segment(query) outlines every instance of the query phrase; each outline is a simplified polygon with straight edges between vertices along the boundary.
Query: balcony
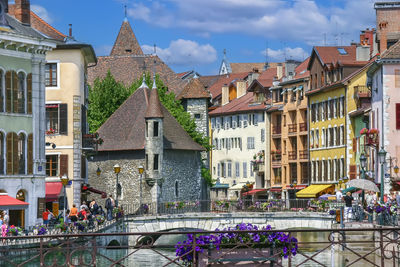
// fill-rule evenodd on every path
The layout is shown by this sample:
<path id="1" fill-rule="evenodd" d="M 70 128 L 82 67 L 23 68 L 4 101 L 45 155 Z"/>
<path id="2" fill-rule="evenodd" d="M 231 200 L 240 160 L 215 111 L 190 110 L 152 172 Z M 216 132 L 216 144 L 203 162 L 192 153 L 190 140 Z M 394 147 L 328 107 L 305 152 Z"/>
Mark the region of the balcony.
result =
<path id="1" fill-rule="evenodd" d="M 288 151 L 288 159 L 291 160 L 297 160 L 297 151 Z"/>
<path id="2" fill-rule="evenodd" d="M 308 150 L 300 150 L 299 153 L 299 159 L 304 160 L 308 160 Z"/>
<path id="3" fill-rule="evenodd" d="M 253 161 L 253 171 L 256 172 L 260 173 L 264 173 L 265 168 L 265 164 L 263 160 L 261 161 Z"/>
<path id="4" fill-rule="evenodd" d="M 299 123 L 299 131 L 302 132 L 307 132 L 307 123 Z"/>
<path id="5" fill-rule="evenodd" d="M 288 124 L 288 131 L 289 135 L 291 133 L 296 133 L 297 131 L 297 124 Z"/>
<path id="6" fill-rule="evenodd" d="M 281 163 L 281 154 L 279 153 L 275 153 L 271 152 L 271 154 L 272 164 L 276 165 Z"/>
<path id="7" fill-rule="evenodd" d="M 281 134 L 281 127 L 279 126 L 273 126 L 272 129 L 272 138 L 280 138 Z"/>
<path id="8" fill-rule="evenodd" d="M 371 98 L 371 90 L 366 86 L 364 85 L 354 86 L 354 96 L 356 99 L 367 98 Z"/>

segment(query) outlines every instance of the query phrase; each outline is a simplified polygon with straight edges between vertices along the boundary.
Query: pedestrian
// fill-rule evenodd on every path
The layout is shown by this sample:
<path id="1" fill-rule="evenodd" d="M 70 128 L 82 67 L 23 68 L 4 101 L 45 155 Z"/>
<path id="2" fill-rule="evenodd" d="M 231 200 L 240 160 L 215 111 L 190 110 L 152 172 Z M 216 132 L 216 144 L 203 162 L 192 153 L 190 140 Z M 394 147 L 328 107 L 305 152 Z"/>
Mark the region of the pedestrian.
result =
<path id="1" fill-rule="evenodd" d="M 114 205 L 115 203 L 113 199 L 111 193 L 107 199 L 106 199 L 105 203 L 105 207 L 107 211 L 107 220 L 109 220 L 109 221 L 113 219 L 112 210 L 113 212 Z"/>
<path id="2" fill-rule="evenodd" d="M 73 204 L 73 208 L 72 206 L 70 213 L 69 211 L 69 217 L 71 221 L 72 222 L 76 222 L 78 219 L 77 214 L 78 216 L 78 209 L 76 208 L 76 204 Z"/>
<path id="3" fill-rule="evenodd" d="M 366 205 L 370 207 L 371 207 L 375 204 L 374 201 L 374 195 L 372 191 L 368 191 L 370 192 L 367 192 L 367 194 L 365 198 Z"/>
<path id="4" fill-rule="evenodd" d="M 99 206 L 98 205 L 96 201 L 95 200 L 94 198 L 90 203 L 89 206 L 91 212 L 94 216 L 97 215 Z"/>
<path id="5" fill-rule="evenodd" d="M 337 190 L 336 194 L 336 198 L 337 202 L 342 201 L 343 194 L 342 193 L 341 189 L 340 189 L 338 190 Z"/>
<path id="6" fill-rule="evenodd" d="M 0 229 L 3 223 L 3 211 L 0 211 Z"/>
<path id="7" fill-rule="evenodd" d="M 344 196 L 345 206 L 345 219 L 347 220 L 351 219 L 352 215 L 352 205 L 353 197 L 352 197 L 350 192 L 347 192 L 345 198 Z"/>
<path id="8" fill-rule="evenodd" d="M 9 214 L 8 216 L 7 211 L 3 211 L 4 216 L 3 219 L 3 223 L 4 223 L 8 224 L 9 222 Z"/>
<path id="9" fill-rule="evenodd" d="M 50 212 L 47 208 L 42 214 L 43 221 L 44 225 L 45 225 L 47 226 L 49 222 L 49 218 Z"/>
<path id="10" fill-rule="evenodd" d="M 79 211 L 80 210 L 84 210 L 88 209 L 88 206 L 87 206 L 85 201 L 83 201 L 81 206 L 80 207 Z"/>
<path id="11" fill-rule="evenodd" d="M 71 220 L 69 216 L 70 212 L 70 210 L 68 209 L 66 210 L 65 223 L 70 224 L 71 222 Z"/>
<path id="12" fill-rule="evenodd" d="M 1 233 L 2 237 L 6 237 L 8 232 L 8 227 L 7 222 L 3 222 L 2 226 L 1 227 Z M 5 243 L 5 239 L 3 239 L 3 244 Z"/>

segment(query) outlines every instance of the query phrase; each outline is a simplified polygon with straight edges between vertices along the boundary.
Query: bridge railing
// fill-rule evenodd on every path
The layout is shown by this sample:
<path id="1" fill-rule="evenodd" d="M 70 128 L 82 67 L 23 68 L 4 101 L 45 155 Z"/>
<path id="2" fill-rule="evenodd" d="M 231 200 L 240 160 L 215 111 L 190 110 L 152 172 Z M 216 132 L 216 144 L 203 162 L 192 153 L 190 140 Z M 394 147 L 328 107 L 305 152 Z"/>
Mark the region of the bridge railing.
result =
<path id="1" fill-rule="evenodd" d="M 143 266 L 188 266 L 207 266 L 227 263 L 270 266 L 382 266 L 400 266 L 400 241 L 399 236 L 400 228 L 374 228 L 340 229 L 272 230 L 265 228 L 259 230 L 236 230 L 226 229 L 218 231 L 163 232 L 119 233 L 96 233 L 42 236 L 3 237 L 1 241 L 4 245 L 0 247 L 0 266 L 112 266 L 131 266 L 139 263 Z M 38 239 L 37 246 L 31 248 L 10 246 L 16 239 Z M 268 242 L 259 237 L 265 237 L 273 239 L 284 237 L 280 244 L 273 246 L 264 245 Z M 222 237 L 232 240 L 228 243 L 214 241 L 205 243 L 205 236 L 214 236 L 214 240 Z M 186 243 L 164 242 L 162 244 L 156 241 L 160 238 L 171 240 L 182 240 L 186 239 Z M 246 237 L 245 241 L 238 237 Z"/>
<path id="2" fill-rule="evenodd" d="M 293 211 L 297 212 L 301 211 L 316 212 L 327 212 L 332 209 L 332 211 L 344 205 L 344 203 L 340 201 L 321 201 L 306 199 L 293 199 L 289 200 L 275 199 L 269 200 L 258 200 L 254 201 L 250 200 L 239 200 L 235 201 L 227 200 L 188 201 L 179 201 L 155 203 L 144 203 L 140 209 L 138 204 L 127 205 L 123 205 L 124 215 L 146 215 L 169 214 L 178 214 L 194 212 L 209 212 L 222 213 L 245 212 L 265 212 L 288 211 Z"/>

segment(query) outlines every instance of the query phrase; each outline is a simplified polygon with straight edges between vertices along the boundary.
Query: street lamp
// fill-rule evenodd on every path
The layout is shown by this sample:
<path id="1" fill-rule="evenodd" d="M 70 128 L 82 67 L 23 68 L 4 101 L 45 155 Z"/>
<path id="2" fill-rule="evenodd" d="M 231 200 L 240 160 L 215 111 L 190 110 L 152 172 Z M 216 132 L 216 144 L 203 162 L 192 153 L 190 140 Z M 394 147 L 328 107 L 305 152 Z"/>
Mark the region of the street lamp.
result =
<path id="1" fill-rule="evenodd" d="M 380 194 L 380 200 L 383 205 L 384 202 L 384 166 L 386 159 L 386 154 L 387 152 L 385 151 L 383 146 L 382 146 L 378 153 L 379 163 L 380 161 L 381 167 L 381 177 Z"/>
<path id="2" fill-rule="evenodd" d="M 63 216 L 64 222 L 65 224 L 66 216 L 66 208 L 65 210 L 66 202 L 66 185 L 68 185 L 69 180 L 68 176 L 64 174 L 60 179 L 62 184 L 64 187 L 64 193 L 63 210 Z"/>
<path id="3" fill-rule="evenodd" d="M 140 175 L 139 181 L 140 185 L 140 190 L 139 207 L 139 212 L 141 215 L 142 211 L 142 175 L 144 171 L 144 167 L 141 165 L 138 166 L 138 171 Z"/>
<path id="4" fill-rule="evenodd" d="M 98 177 L 100 177 L 101 173 L 101 169 L 98 167 L 96 171 L 97 178 Z"/>
<path id="5" fill-rule="evenodd" d="M 116 175 L 116 199 L 115 204 L 117 208 L 118 206 L 118 194 L 119 178 L 118 176 L 120 172 L 121 168 L 119 165 L 120 164 L 116 164 L 112 167 L 114 168 L 114 172 Z"/>
<path id="6" fill-rule="evenodd" d="M 362 179 L 365 179 L 365 172 L 367 160 L 367 159 L 363 152 L 360 156 L 359 160 L 360 160 L 361 169 L 361 173 Z M 364 189 L 362 192 L 362 205 L 364 204 L 365 194 Z"/>
<path id="7" fill-rule="evenodd" d="M 396 174 L 400 173 L 399 172 L 399 167 L 396 165 L 394 168 L 395 175 Z"/>

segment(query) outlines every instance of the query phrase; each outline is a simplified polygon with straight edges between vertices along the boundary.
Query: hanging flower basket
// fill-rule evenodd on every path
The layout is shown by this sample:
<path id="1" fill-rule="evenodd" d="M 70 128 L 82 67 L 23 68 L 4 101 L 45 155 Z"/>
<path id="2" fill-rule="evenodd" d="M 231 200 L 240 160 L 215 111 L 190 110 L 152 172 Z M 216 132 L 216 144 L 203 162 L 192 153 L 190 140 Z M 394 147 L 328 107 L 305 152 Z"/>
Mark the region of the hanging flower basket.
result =
<path id="1" fill-rule="evenodd" d="M 55 129 L 51 128 L 50 129 L 46 131 L 46 135 L 51 135 L 55 134 Z"/>
<path id="2" fill-rule="evenodd" d="M 374 128 L 373 128 L 369 130 L 367 136 L 367 143 L 371 145 L 374 145 L 379 143 L 379 130 Z"/>
<path id="3" fill-rule="evenodd" d="M 363 128 L 360 132 L 361 136 L 362 135 L 368 134 L 369 130 L 367 128 Z"/>

